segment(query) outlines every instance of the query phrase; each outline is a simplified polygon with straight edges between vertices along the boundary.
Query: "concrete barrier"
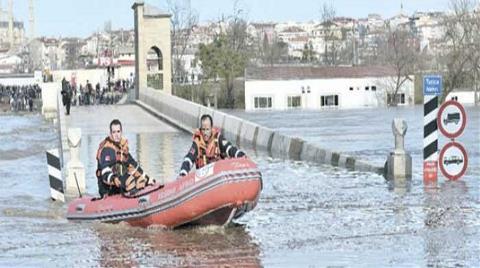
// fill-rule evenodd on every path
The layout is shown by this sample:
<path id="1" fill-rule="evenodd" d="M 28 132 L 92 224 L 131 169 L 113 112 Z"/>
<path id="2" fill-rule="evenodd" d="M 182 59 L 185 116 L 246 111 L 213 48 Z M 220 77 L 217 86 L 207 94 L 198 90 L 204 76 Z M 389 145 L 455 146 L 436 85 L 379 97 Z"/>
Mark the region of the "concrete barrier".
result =
<path id="1" fill-rule="evenodd" d="M 300 160 L 304 161 L 317 162 L 318 160 L 319 148 L 307 142 L 304 142 L 303 145 L 302 151 L 300 155 Z"/>
<path id="2" fill-rule="evenodd" d="M 233 143 L 238 144 L 240 140 L 239 138 L 240 134 L 240 131 L 242 126 L 243 120 L 240 120 L 229 115 L 228 114 L 225 118 L 223 130 L 223 134 L 225 138 Z"/>
<path id="3" fill-rule="evenodd" d="M 283 158 L 287 158 L 289 150 L 291 137 L 281 134 L 277 132 L 274 132 L 270 151 L 272 155 L 272 156 L 277 157 Z"/>
<path id="4" fill-rule="evenodd" d="M 42 101 L 42 114 L 45 118 L 45 119 L 49 120 L 57 118 L 57 110 L 61 108 L 58 104 L 58 99 L 57 99 L 59 92 L 60 89 L 61 91 L 61 84 L 59 83 L 43 83 L 39 85 L 41 89 Z"/>
<path id="5" fill-rule="evenodd" d="M 223 131 L 225 119 L 226 114 L 222 112 L 218 111 L 214 111 L 213 114 L 213 120 L 214 126 L 218 127 L 219 128 Z M 202 115 L 200 112 L 199 117 Z M 199 122 L 198 123 L 199 125 Z"/>
<path id="6" fill-rule="evenodd" d="M 274 133 L 275 132 L 271 129 L 265 127 L 259 126 L 258 131 L 256 138 L 256 143 L 254 144 L 254 148 L 257 149 L 263 149 L 267 151 L 271 151 Z"/>
<path id="7" fill-rule="evenodd" d="M 200 107 L 197 105 L 192 105 L 188 103 L 182 102 L 178 102 L 178 106 L 176 108 L 175 113 L 178 113 L 178 115 L 181 119 L 181 120 L 184 124 L 192 129 L 198 128 L 198 120 L 200 113 Z M 175 115 L 170 115 L 173 116 Z"/>
<path id="8" fill-rule="evenodd" d="M 302 139 L 298 138 L 294 137 L 296 138 L 291 138 L 290 143 L 290 145 L 288 151 L 288 155 L 290 159 L 296 160 L 300 160 L 301 153 L 303 148 L 303 144 L 304 142 Z"/>
<path id="9" fill-rule="evenodd" d="M 240 144 L 243 145 L 253 147 L 255 146 L 258 133 L 259 125 L 248 121 L 243 121 L 242 126 L 240 132 Z"/>
<path id="10" fill-rule="evenodd" d="M 323 164 L 327 164 L 347 169 L 366 172 L 383 173 L 383 167 L 378 167 L 345 154 L 320 148 L 316 145 L 306 142 L 300 138 L 292 137 L 279 133 L 273 130 L 248 121 L 192 102 L 151 89 L 140 90 L 140 95 L 137 104 L 158 117 L 188 132 L 193 133 L 194 129 L 198 128 L 200 116 L 204 114 L 208 114 L 212 116 L 214 122 L 214 126 L 221 128 L 225 138 L 232 142 L 242 146 L 252 147 L 256 150 L 263 150 L 268 152 L 275 157 L 307 161 Z"/>

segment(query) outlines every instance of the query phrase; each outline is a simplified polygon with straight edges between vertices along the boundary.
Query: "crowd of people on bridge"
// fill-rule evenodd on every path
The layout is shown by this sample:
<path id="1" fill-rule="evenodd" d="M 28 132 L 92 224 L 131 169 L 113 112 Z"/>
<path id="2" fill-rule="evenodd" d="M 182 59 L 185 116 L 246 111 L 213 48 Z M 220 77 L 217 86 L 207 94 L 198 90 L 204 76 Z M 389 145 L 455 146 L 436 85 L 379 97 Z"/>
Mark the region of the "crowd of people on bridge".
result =
<path id="1" fill-rule="evenodd" d="M 0 104 L 9 105 L 9 110 L 13 112 L 26 111 L 32 111 L 36 110 L 34 106 L 35 100 L 41 99 L 41 88 L 37 84 L 29 85 L 4 85 L 0 84 Z"/>
<path id="2" fill-rule="evenodd" d="M 85 84 L 78 84 L 70 82 L 63 78 L 62 83 L 62 90 L 65 106 L 68 99 L 72 105 L 87 105 L 110 104 L 114 104 L 118 102 L 132 85 L 128 80 L 118 80 L 115 82 L 107 82 L 107 85 L 102 87 L 99 82 L 94 86 L 88 79 Z"/>

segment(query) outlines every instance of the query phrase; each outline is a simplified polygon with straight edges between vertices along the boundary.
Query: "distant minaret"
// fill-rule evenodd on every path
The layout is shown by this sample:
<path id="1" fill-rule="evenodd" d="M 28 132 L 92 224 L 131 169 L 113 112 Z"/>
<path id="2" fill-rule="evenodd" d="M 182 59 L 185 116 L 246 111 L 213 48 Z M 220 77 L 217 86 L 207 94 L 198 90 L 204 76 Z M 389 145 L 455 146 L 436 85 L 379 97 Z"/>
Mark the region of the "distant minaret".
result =
<path id="1" fill-rule="evenodd" d="M 2 1 L 0 0 L 0 23 L 3 19 L 3 14 Z"/>
<path id="2" fill-rule="evenodd" d="M 33 40 L 35 37 L 35 25 L 34 8 L 34 0 L 29 0 L 29 15 L 30 33 L 30 40 Z"/>
<path id="3" fill-rule="evenodd" d="M 13 27 L 13 0 L 9 0 L 9 11 L 8 32 L 10 47 L 12 48 L 14 44 Z"/>

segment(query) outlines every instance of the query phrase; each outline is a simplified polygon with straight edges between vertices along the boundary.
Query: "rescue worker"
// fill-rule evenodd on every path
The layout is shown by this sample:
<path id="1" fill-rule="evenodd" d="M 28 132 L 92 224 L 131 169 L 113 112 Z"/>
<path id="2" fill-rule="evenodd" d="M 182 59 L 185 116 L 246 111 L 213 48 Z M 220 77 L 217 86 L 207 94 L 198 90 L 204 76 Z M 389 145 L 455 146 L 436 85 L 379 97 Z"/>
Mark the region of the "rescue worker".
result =
<path id="1" fill-rule="evenodd" d="M 193 166 L 194 165 L 198 169 L 210 163 L 227 158 L 237 158 L 246 156 L 244 152 L 238 149 L 225 139 L 218 128 L 213 127 L 213 121 L 211 116 L 207 114 L 203 114 L 200 119 L 201 125 L 200 129 L 197 129 L 193 136 L 193 143 L 182 164 L 179 176 L 186 176 Z"/>
<path id="2" fill-rule="evenodd" d="M 142 189 L 147 185 L 155 184 L 155 181 L 147 176 L 142 169 L 129 152 L 128 143 L 127 139 L 122 136 L 122 124 L 117 118 L 110 122 L 110 135 L 100 143 L 96 158 L 97 160 L 97 169 L 96 174 L 98 181 L 99 192 L 100 196 L 117 194 L 125 192 L 132 194 Z"/>

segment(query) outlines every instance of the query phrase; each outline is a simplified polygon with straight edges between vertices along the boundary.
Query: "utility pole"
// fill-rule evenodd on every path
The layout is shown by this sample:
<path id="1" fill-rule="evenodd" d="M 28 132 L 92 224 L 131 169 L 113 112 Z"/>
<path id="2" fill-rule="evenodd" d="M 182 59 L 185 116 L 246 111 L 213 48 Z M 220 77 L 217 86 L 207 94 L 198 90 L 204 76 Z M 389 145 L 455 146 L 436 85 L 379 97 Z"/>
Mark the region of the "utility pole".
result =
<path id="1" fill-rule="evenodd" d="M 13 29 L 13 0 L 9 0 L 9 13 L 8 30 L 8 34 L 10 46 L 10 49 L 12 49 L 14 44 Z"/>
<path id="2" fill-rule="evenodd" d="M 33 40 L 35 37 L 35 25 L 34 8 L 34 0 L 29 0 L 29 15 L 30 33 L 30 40 Z"/>
<path id="3" fill-rule="evenodd" d="M 352 36 L 352 58 L 352 66 L 356 66 L 357 65 L 356 44 L 356 40 L 355 31 L 356 33 L 355 26 L 355 20 L 353 21 Z"/>
<path id="4" fill-rule="evenodd" d="M 0 22 L 3 21 L 3 12 L 2 1 L 0 0 Z"/>

